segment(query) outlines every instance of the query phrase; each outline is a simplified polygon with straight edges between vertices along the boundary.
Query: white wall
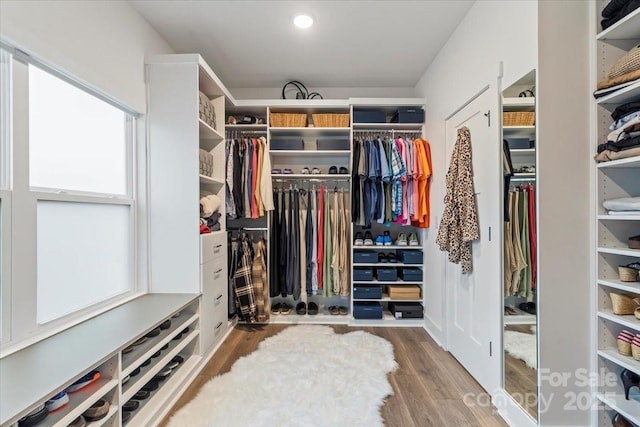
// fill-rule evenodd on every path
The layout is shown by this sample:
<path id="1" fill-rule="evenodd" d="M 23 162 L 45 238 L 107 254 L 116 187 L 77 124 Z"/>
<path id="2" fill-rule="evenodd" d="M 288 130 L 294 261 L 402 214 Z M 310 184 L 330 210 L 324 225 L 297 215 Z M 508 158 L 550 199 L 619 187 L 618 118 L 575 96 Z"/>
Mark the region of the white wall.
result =
<path id="1" fill-rule="evenodd" d="M 83 1 L 25 1 L 1 0 L 0 5 L 0 34 L 16 43 L 30 53 L 35 54 L 115 98 L 142 114 L 146 111 L 144 74 L 144 56 L 152 54 L 173 53 L 172 49 L 156 31 L 125 1 L 103 1 L 99 0 Z"/>
<path id="2" fill-rule="evenodd" d="M 428 231 L 427 258 L 433 261 L 425 269 L 426 279 L 425 306 L 426 326 L 435 339 L 445 344 L 445 288 L 444 267 L 446 262 L 446 253 L 440 252 L 435 244 L 445 191 L 445 177 L 448 167 L 448 161 L 445 157 L 445 120 L 486 86 L 491 85 L 491 90 L 498 96 L 497 81 L 500 61 L 504 64 L 503 88 L 508 86 L 536 67 L 537 55 L 537 2 L 532 0 L 512 1 L 483 1 L 476 2 L 429 67 L 416 86 L 417 95 L 426 97 L 426 136 L 431 144 L 433 169 L 434 170 L 431 196 L 432 228 Z"/>
<path id="3" fill-rule="evenodd" d="M 415 88 L 409 87 L 366 87 L 344 88 L 335 87 L 327 88 L 322 88 L 306 87 L 311 92 L 318 92 L 326 99 L 341 99 L 365 97 L 380 98 L 392 97 L 401 98 L 409 98 L 417 96 Z M 282 87 L 278 88 L 230 88 L 229 90 L 236 99 L 281 99 Z M 288 93 L 288 96 L 294 97 L 294 92 Z"/>

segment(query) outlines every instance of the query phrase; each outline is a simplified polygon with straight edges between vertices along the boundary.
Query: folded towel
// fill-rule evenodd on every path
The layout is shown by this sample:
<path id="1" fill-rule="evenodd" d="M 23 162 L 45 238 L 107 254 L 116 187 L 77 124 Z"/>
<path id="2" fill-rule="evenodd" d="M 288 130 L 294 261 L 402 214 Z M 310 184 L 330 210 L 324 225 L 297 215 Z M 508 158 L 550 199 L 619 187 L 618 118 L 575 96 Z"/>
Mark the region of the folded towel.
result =
<path id="1" fill-rule="evenodd" d="M 640 211 L 640 197 L 628 197 L 622 198 L 608 200 L 603 203 L 604 208 L 610 211 L 634 211 L 633 213 L 639 213 L 635 211 Z M 612 214 L 614 212 L 609 212 Z"/>
<path id="2" fill-rule="evenodd" d="M 221 205 L 221 201 L 219 197 L 215 195 L 208 195 L 200 199 L 201 211 L 202 211 L 201 216 L 203 218 L 208 218 L 216 212 L 218 211 Z"/>

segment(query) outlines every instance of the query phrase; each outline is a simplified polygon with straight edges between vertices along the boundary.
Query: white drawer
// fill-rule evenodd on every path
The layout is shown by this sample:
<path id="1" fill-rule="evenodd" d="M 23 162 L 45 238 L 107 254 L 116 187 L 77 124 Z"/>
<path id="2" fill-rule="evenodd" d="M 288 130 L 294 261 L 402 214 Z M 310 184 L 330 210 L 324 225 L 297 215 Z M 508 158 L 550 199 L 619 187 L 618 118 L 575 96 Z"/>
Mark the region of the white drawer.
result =
<path id="1" fill-rule="evenodd" d="M 227 246 L 227 239 L 226 232 L 222 231 L 220 231 L 201 235 L 200 256 L 200 264 L 203 264 L 209 261 L 220 258 L 226 262 Z"/>

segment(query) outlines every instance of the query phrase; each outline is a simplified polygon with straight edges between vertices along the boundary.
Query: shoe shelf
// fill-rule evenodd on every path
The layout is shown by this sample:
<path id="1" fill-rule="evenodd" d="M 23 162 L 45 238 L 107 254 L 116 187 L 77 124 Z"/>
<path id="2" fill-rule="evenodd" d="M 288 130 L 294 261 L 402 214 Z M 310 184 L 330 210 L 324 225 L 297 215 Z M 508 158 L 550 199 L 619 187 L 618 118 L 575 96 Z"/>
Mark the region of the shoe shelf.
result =
<path id="1" fill-rule="evenodd" d="M 422 298 L 414 299 L 406 299 L 392 298 L 387 294 L 383 293 L 382 298 L 378 299 L 362 298 L 353 298 L 353 301 L 360 301 L 364 302 L 368 301 L 387 302 L 422 302 Z"/>
<path id="2" fill-rule="evenodd" d="M 350 321 L 350 324 L 356 326 L 378 326 L 401 327 L 420 327 L 424 325 L 424 319 L 397 319 L 389 312 L 383 309 L 383 319 L 355 319 L 355 318 Z"/>
<path id="3" fill-rule="evenodd" d="M 333 156 L 343 157 L 343 156 L 347 157 L 351 154 L 349 150 L 270 150 L 269 153 L 273 156 L 306 157 L 335 157 Z M 306 174 L 307 176 L 312 174 Z"/>
<path id="4" fill-rule="evenodd" d="M 610 94 L 603 96 L 596 101 L 598 104 L 610 110 L 613 110 L 617 106 L 624 103 L 636 100 L 640 97 L 640 81 L 638 81 L 633 84 L 624 87 Z"/>
<path id="5" fill-rule="evenodd" d="M 599 279 L 598 282 L 599 285 L 624 291 L 625 292 L 640 294 L 640 282 L 624 282 L 619 280 L 613 279 Z"/>
<path id="6" fill-rule="evenodd" d="M 355 131 L 362 129 L 369 129 L 392 130 L 402 132 L 402 130 L 421 130 L 425 123 L 353 123 L 352 126 Z"/>
<path id="7" fill-rule="evenodd" d="M 271 315 L 268 323 L 273 324 L 339 324 L 344 325 L 349 324 L 350 314 L 344 315 L 331 315 L 326 309 L 322 308 L 317 315 L 311 315 L 307 314 L 303 315 L 299 315 L 293 312 L 287 315 Z"/>
<path id="8" fill-rule="evenodd" d="M 598 220 L 620 221 L 640 221 L 640 214 L 638 215 L 613 215 L 601 214 L 603 215 L 598 215 Z"/>
<path id="9" fill-rule="evenodd" d="M 631 356 L 625 356 L 619 353 L 616 348 L 606 348 L 597 352 L 599 356 L 609 360 L 618 365 L 626 369 L 633 371 L 638 374 L 640 374 L 640 361 L 636 360 Z"/>
<path id="10" fill-rule="evenodd" d="M 147 338 L 144 342 L 139 345 L 135 346 L 131 352 L 122 354 L 122 376 L 125 377 L 132 371 L 158 351 L 166 344 L 172 342 L 173 338 L 188 326 L 191 326 L 200 316 L 196 313 L 182 311 L 179 317 L 171 318 L 171 326 L 165 330 L 161 330 L 159 336 Z"/>
<path id="11" fill-rule="evenodd" d="M 270 127 L 269 131 L 272 136 L 277 135 L 303 135 L 306 137 L 312 137 L 326 135 L 341 135 L 339 134 L 349 135 L 351 128 L 349 127 Z"/>
<path id="12" fill-rule="evenodd" d="M 153 359 L 150 353 L 151 363 L 145 367 L 139 365 L 141 369 L 140 373 L 134 377 L 131 377 L 129 381 L 122 386 L 122 397 L 123 403 L 131 399 L 136 392 L 147 383 L 159 372 L 181 351 L 189 344 L 193 342 L 199 334 L 199 330 L 191 330 L 186 337 L 184 337 L 179 340 L 171 340 L 168 344 L 168 348 L 162 351 L 160 355 Z M 139 362 L 143 363 L 146 359 Z M 127 375 L 123 374 L 123 378 Z"/>
<path id="13" fill-rule="evenodd" d="M 324 181 L 339 180 L 343 181 L 348 180 L 352 177 L 348 174 L 271 174 L 272 178 L 281 179 L 289 179 L 312 180 L 320 180 Z"/>
<path id="14" fill-rule="evenodd" d="M 397 249 L 406 250 L 421 250 L 424 249 L 420 246 L 406 246 L 392 245 L 388 246 L 376 245 L 353 245 L 353 250 L 399 250 Z M 413 264 L 413 266 L 421 266 L 421 264 Z"/>
<path id="15" fill-rule="evenodd" d="M 639 411 L 640 399 L 640 393 L 636 392 L 634 388 L 629 394 L 630 400 L 626 400 L 624 394 L 620 394 L 608 392 L 601 392 L 597 393 L 597 397 L 600 402 L 615 411 L 619 413 L 630 421 L 640 426 L 640 415 Z"/>
<path id="16" fill-rule="evenodd" d="M 596 39 L 605 42 L 611 41 L 615 42 L 617 40 L 640 39 L 640 9 L 636 9 L 607 29 L 597 34 Z"/>
<path id="17" fill-rule="evenodd" d="M 640 258 L 640 249 L 631 249 L 623 247 L 598 247 L 598 253 L 608 254 L 619 255 L 631 257 L 635 257 Z"/>
<path id="18" fill-rule="evenodd" d="M 421 285 L 424 283 L 421 281 L 404 281 L 401 279 L 397 279 L 399 280 L 391 281 L 380 281 L 376 280 L 368 281 L 352 280 L 353 285 L 354 284 L 361 284 L 384 285 Z"/>
<path id="19" fill-rule="evenodd" d="M 43 425 L 59 427 L 63 427 L 68 425 L 74 420 L 84 413 L 90 406 L 100 399 L 105 397 L 108 393 L 112 394 L 111 398 L 106 398 L 110 403 L 110 410 L 117 411 L 118 403 L 114 400 L 116 388 L 118 383 L 118 379 L 105 379 L 101 378 L 93 383 L 76 392 L 68 394 L 69 398 L 69 403 L 57 411 L 51 412 L 39 425 Z M 107 416 L 98 421 L 107 420 Z"/>
<path id="20" fill-rule="evenodd" d="M 352 263 L 353 267 L 386 267 L 390 268 L 401 267 L 414 267 L 419 268 L 423 267 L 423 264 L 416 264 L 396 263 L 392 263 L 388 262 L 386 263 Z"/>
<path id="21" fill-rule="evenodd" d="M 146 399 L 137 401 L 141 402 L 136 410 L 131 412 L 131 417 L 124 425 L 138 426 L 139 425 L 148 425 L 147 420 L 154 418 L 160 412 L 167 409 L 165 403 L 174 397 L 175 392 L 186 380 L 189 375 L 201 361 L 201 357 L 194 355 L 184 355 L 184 362 L 172 371 L 169 377 L 162 381 L 157 389 L 150 392 L 150 396 Z M 166 357 L 167 363 L 171 360 L 169 356 L 173 357 L 179 353 L 172 353 Z"/>
<path id="22" fill-rule="evenodd" d="M 611 321 L 628 328 L 631 328 L 637 331 L 640 331 L 640 320 L 636 319 L 634 315 L 618 315 L 614 314 L 612 309 L 608 308 L 600 308 L 598 311 L 598 317 Z"/>

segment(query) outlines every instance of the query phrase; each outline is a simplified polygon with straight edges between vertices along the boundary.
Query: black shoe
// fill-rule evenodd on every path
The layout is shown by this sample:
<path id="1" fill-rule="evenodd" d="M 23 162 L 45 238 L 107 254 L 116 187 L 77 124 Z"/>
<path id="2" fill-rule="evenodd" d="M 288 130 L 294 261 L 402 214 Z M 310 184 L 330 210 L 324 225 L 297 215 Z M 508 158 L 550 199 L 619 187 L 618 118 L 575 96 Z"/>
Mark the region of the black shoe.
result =
<path id="1" fill-rule="evenodd" d="M 336 166 L 331 166 L 328 171 L 329 174 L 337 174 L 338 172 L 338 170 Z"/>
<path id="2" fill-rule="evenodd" d="M 628 370 L 629 369 L 625 369 L 620 373 L 621 380 L 623 384 L 625 395 L 626 400 L 629 400 L 629 392 L 632 387 L 636 387 L 640 388 L 640 376 L 633 372 Z"/>
<path id="3" fill-rule="evenodd" d="M 388 260 L 387 256 L 383 253 L 379 253 L 378 256 L 378 263 L 387 263 L 388 261 Z"/>
<path id="4" fill-rule="evenodd" d="M 348 174 L 348 169 L 345 167 L 340 167 L 339 170 L 339 174 Z"/>
<path id="5" fill-rule="evenodd" d="M 306 304 L 305 302 L 299 302 L 296 306 L 296 313 L 299 315 L 305 315 L 307 311 Z"/>
<path id="6" fill-rule="evenodd" d="M 319 307 L 318 307 L 317 303 L 313 302 L 309 302 L 308 307 L 307 313 L 310 315 L 317 315 Z"/>

